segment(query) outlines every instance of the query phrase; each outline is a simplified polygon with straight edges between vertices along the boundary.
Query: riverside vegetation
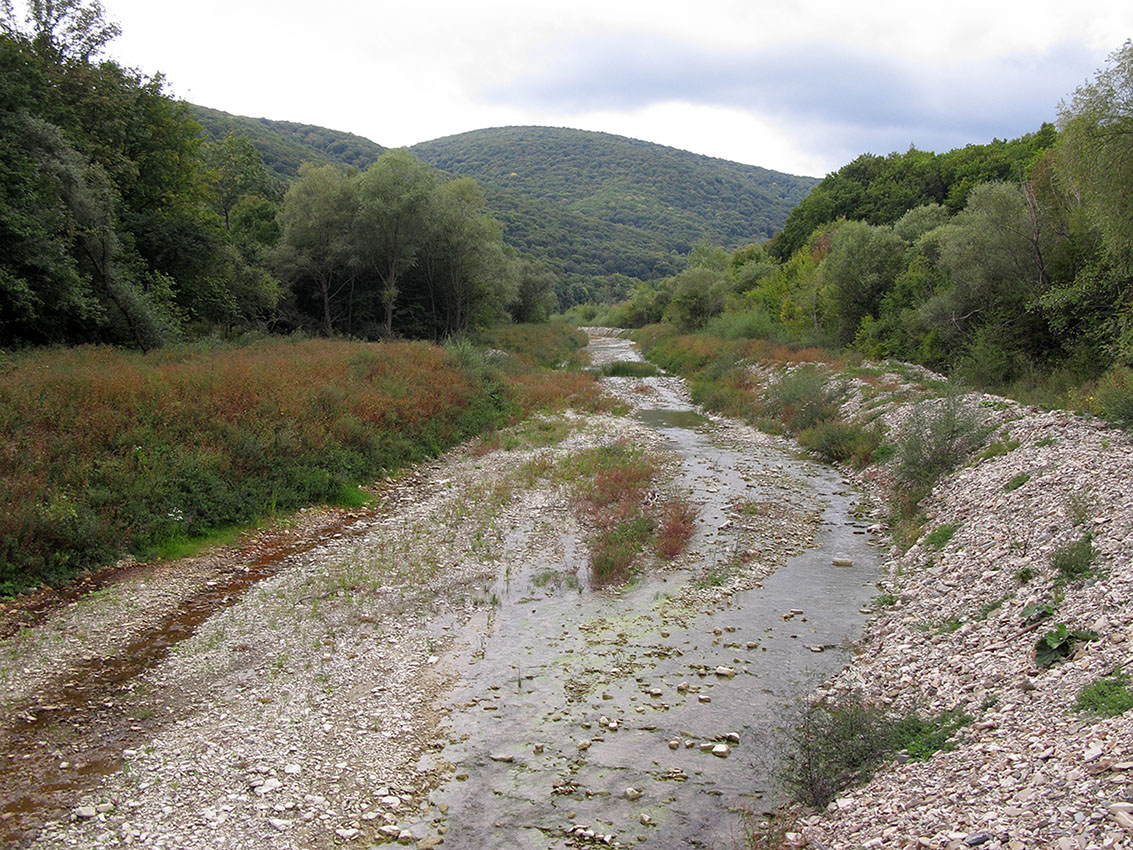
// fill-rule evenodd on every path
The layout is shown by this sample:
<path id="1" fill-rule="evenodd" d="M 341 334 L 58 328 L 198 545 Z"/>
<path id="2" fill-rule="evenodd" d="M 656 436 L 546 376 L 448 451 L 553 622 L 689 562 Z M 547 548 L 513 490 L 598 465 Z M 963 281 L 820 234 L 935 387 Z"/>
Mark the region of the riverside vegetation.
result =
<path id="1" fill-rule="evenodd" d="M 553 371 L 536 365 L 538 359 L 566 362 L 585 340 L 581 333 L 545 324 L 536 333 L 517 325 L 491 335 L 492 344 L 517 351 L 494 366 L 470 342 L 441 347 L 421 342 L 370 344 L 337 340 L 266 340 L 253 345 L 213 348 L 173 347 L 146 355 L 103 347 L 34 351 L 6 358 L 0 377 L 0 424 L 5 448 L 0 457 L 0 477 L 5 482 L 0 507 L 0 591 L 8 593 L 59 580 L 127 553 L 140 556 L 169 553 L 181 542 L 317 502 L 350 502 L 365 497 L 355 486 L 534 411 L 569 404 L 586 410 L 600 403 L 592 375 L 576 370 Z M 539 350 L 525 354 L 522 343 L 538 339 Z"/>

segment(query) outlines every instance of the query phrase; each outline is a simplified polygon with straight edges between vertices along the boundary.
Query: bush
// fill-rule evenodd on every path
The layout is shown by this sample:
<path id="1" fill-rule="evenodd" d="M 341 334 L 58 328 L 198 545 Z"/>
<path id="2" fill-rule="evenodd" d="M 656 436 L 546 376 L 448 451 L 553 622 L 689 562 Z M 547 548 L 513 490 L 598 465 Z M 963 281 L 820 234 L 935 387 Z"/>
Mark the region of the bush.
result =
<path id="1" fill-rule="evenodd" d="M 815 426 L 821 421 L 836 418 L 839 406 L 845 390 L 840 386 L 831 384 L 823 371 L 813 366 L 801 366 L 784 373 L 764 390 L 762 398 L 762 409 L 766 415 L 778 419 L 792 431 L 796 433 Z"/>
<path id="2" fill-rule="evenodd" d="M 598 370 L 598 374 L 605 377 L 628 377 L 637 378 L 652 377 L 659 374 L 659 370 L 654 364 L 646 362 L 622 361 L 616 361 L 604 365 Z"/>
<path id="3" fill-rule="evenodd" d="M 938 751 L 953 749 L 953 735 L 973 719 L 957 708 L 925 719 L 915 712 L 895 718 L 868 704 L 856 693 L 836 701 L 807 706 L 799 723 L 789 735 L 788 749 L 780 771 L 780 779 L 796 801 L 815 808 L 824 808 L 841 791 L 867 781 L 884 760 L 901 750 L 906 751 L 910 760 L 925 761 Z"/>
<path id="4" fill-rule="evenodd" d="M 875 429 L 867 429 L 862 426 L 843 422 L 836 419 L 827 419 L 798 433 L 799 443 L 817 454 L 825 460 L 832 463 L 851 462 L 857 468 L 863 467 L 869 463 L 881 441 L 881 433 Z"/>
<path id="5" fill-rule="evenodd" d="M 902 481 L 920 494 L 927 493 L 941 476 L 955 468 L 972 454 L 984 437 L 983 421 L 977 412 L 966 404 L 957 392 L 950 391 L 937 404 L 925 403 L 918 405 L 902 430 L 897 445 L 897 472 Z"/>
<path id="6" fill-rule="evenodd" d="M 1093 405 L 1096 413 L 1107 420 L 1127 429 L 1133 428 L 1133 370 L 1127 367 L 1115 366 L 1106 372 L 1098 381 L 1093 394 Z"/>

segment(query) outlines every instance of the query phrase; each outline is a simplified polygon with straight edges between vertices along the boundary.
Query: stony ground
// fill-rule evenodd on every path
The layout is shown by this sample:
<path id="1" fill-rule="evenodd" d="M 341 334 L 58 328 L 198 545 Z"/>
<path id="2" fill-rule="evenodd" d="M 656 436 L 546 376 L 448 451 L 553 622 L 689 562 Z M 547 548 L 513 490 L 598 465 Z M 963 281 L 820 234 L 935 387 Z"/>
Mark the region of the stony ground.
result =
<path id="1" fill-rule="evenodd" d="M 546 451 L 575 451 L 625 436 L 648 439 L 625 417 L 568 417 L 556 446 L 540 446 L 538 428 L 516 435 L 512 450 L 486 452 L 473 444 L 378 487 L 379 507 L 354 513 L 309 512 L 233 547 L 172 566 L 128 569 L 95 593 L 56 608 L 0 642 L 0 694 L 8 711 L 5 751 L 10 767 L 31 756 L 48 759 L 74 783 L 67 808 L 49 814 L 34 845 L 41 848 L 138 845 L 152 848 L 323 847 L 394 837 L 428 848 L 443 840 L 445 824 L 426 803 L 438 778 L 419 766 L 421 755 L 437 747 L 438 697 L 450 684 L 435 661 L 464 623 L 491 610 L 488 592 L 509 522 L 537 514 L 567 530 L 576 522 L 565 499 L 531 486 L 523 467 Z M 1003 445 L 942 480 L 924 503 L 925 528 L 911 549 L 890 551 L 876 609 L 852 666 L 823 688 L 828 694 L 853 690 L 896 711 L 962 709 L 972 716 L 953 749 L 922 763 L 891 763 L 866 786 L 841 794 L 827 812 L 807 817 L 788 840 L 821 848 L 892 847 L 1133 848 L 1133 713 L 1099 720 L 1074 709 L 1080 690 L 1119 666 L 1133 673 L 1133 442 L 1122 432 L 1062 412 L 1043 413 L 984 395 L 966 398 L 991 429 L 984 446 Z M 15 748 L 12 730 L 62 711 L 70 686 L 86 672 L 127 653 L 203 587 L 219 586 L 263 558 L 279 560 L 279 571 L 228 603 L 150 669 L 108 693 L 103 712 L 115 761 L 92 780 L 90 766 L 75 765 L 66 729 L 83 715 L 68 715 L 28 753 Z M 842 412 L 900 430 L 926 376 L 914 370 L 880 370 L 854 378 Z M 1035 641 L 1059 624 L 1097 633 L 1048 669 L 1035 664 Z M 1059 582 L 1053 556 L 1088 534 L 1097 555 L 1093 576 Z M 857 476 L 879 507 L 893 485 L 892 470 L 881 464 Z M 1036 623 L 1023 609 L 1045 603 L 1052 615 Z M 18 819 L 11 809 L 0 814 L 0 828 Z"/>
<path id="2" fill-rule="evenodd" d="M 853 690 L 897 712 L 963 709 L 973 720 L 960 734 L 958 747 L 921 763 L 889 764 L 867 785 L 839 796 L 826 813 L 808 818 L 791 840 L 824 848 L 934 847 L 1085 848 L 1133 847 L 1133 712 L 1103 720 L 1075 710 L 1080 690 L 1119 667 L 1133 674 L 1133 443 L 1127 433 L 1067 412 L 1043 412 L 991 396 L 970 393 L 962 400 L 985 421 L 990 433 L 975 459 L 939 482 L 923 505 L 924 527 L 916 543 L 903 552 L 895 546 L 884 564 L 883 594 L 852 665 L 817 696 Z M 842 415 L 880 423 L 896 435 L 922 395 L 917 389 L 929 375 L 903 367 L 892 371 L 882 368 L 852 379 Z M 1060 625 L 1096 632 L 1096 639 L 1076 642 L 1068 659 L 1044 668 L 1036 663 L 1036 641 Z M 1097 556 L 1090 576 L 1065 581 L 1054 565 L 1056 555 L 1089 536 Z M 895 487 L 891 466 L 872 467 L 857 477 L 879 502 Z M 1040 620 L 1027 607 L 1048 604 L 1049 615 Z"/>

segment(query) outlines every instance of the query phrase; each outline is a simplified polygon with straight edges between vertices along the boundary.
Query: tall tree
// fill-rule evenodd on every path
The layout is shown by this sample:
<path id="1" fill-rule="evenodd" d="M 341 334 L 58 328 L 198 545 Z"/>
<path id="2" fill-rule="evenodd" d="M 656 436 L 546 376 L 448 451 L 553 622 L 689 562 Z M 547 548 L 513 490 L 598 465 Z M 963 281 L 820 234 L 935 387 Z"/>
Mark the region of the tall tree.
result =
<path id="1" fill-rule="evenodd" d="M 392 337 L 394 309 L 403 277 L 417 262 L 419 253 L 427 238 L 430 203 L 438 181 L 431 168 L 403 149 L 388 151 L 362 173 L 359 182 L 359 202 L 356 234 L 362 269 L 377 278 L 380 299 L 384 312 L 384 330 L 386 337 Z"/>
<path id="2" fill-rule="evenodd" d="M 337 323 L 348 316 L 352 305 L 350 292 L 356 280 L 353 241 L 358 210 L 358 199 L 356 181 L 332 165 L 317 167 L 308 164 L 301 167 L 299 180 L 291 186 L 285 196 L 279 215 L 282 233 L 274 254 L 275 267 L 282 278 L 290 284 L 297 300 L 301 302 L 316 301 L 319 326 L 328 337 L 335 333 Z"/>

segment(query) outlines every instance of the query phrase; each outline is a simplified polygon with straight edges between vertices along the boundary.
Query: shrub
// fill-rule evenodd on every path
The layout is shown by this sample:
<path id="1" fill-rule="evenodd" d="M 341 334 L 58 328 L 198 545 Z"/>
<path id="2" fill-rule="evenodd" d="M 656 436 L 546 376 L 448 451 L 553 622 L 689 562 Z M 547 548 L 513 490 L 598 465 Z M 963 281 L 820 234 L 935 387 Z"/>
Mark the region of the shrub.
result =
<path id="1" fill-rule="evenodd" d="M 869 463 L 881 441 L 881 434 L 875 429 L 868 429 L 856 424 L 846 423 L 836 419 L 827 419 L 798 433 L 799 444 L 813 451 L 828 462 L 850 462 L 857 468 L 865 467 Z"/>
<path id="2" fill-rule="evenodd" d="M 842 790 L 867 781 L 882 762 L 896 752 L 905 750 L 912 761 L 925 761 L 937 752 L 954 748 L 953 735 L 973 719 L 956 708 L 925 719 L 914 711 L 902 717 L 891 717 L 864 701 L 859 694 L 851 694 L 835 702 L 825 702 L 807 707 L 794 730 L 788 734 L 788 748 L 780 772 L 780 779 L 796 801 L 817 808 L 823 808 Z"/>
<path id="3" fill-rule="evenodd" d="M 782 374 L 763 391 L 762 406 L 765 415 L 779 419 L 794 433 L 813 427 L 821 421 L 836 418 L 844 389 L 839 385 L 832 385 L 823 371 L 814 366 L 801 366 Z"/>
<path id="4" fill-rule="evenodd" d="M 654 364 L 646 362 L 616 361 L 604 365 L 598 370 L 598 374 L 607 377 L 631 377 L 635 378 L 652 377 L 659 374 L 659 370 Z"/>
<path id="5" fill-rule="evenodd" d="M 1077 697 L 1075 708 L 1078 712 L 1092 715 L 1099 718 L 1105 718 L 1118 716 L 1133 708 L 1133 693 L 1130 689 L 1128 676 L 1119 667 L 1106 676 L 1082 688 Z"/>
<path id="6" fill-rule="evenodd" d="M 1127 367 L 1115 366 L 1106 372 L 1098 381 L 1093 394 L 1093 407 L 1100 416 L 1124 428 L 1133 428 L 1133 370 Z"/>
<path id="7" fill-rule="evenodd" d="M 1079 539 L 1057 549 L 1052 556 L 1052 565 L 1058 574 L 1059 580 L 1063 582 L 1075 581 L 1092 575 L 1094 564 L 1096 560 L 1096 552 L 1093 547 L 1091 534 L 1087 534 Z"/>
<path id="8" fill-rule="evenodd" d="M 935 405 L 924 403 L 917 406 L 902 430 L 898 443 L 897 471 L 900 478 L 908 485 L 923 494 L 929 490 L 941 476 L 955 468 L 971 454 L 983 438 L 983 422 L 977 411 L 965 404 L 958 392 L 950 391 Z"/>

